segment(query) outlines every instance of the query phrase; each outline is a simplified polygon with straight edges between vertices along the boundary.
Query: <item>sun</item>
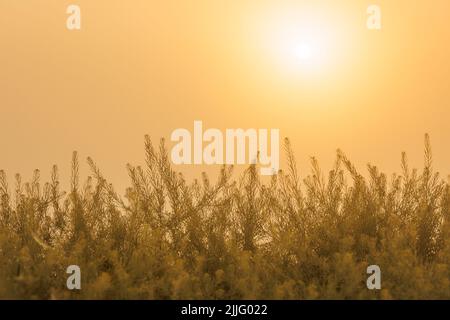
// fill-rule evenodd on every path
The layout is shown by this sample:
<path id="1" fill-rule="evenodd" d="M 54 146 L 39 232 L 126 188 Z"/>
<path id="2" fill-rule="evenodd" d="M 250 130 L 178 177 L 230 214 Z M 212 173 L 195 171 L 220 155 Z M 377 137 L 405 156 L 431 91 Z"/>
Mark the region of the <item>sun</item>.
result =
<path id="1" fill-rule="evenodd" d="M 300 7 L 301 8 L 292 7 L 268 12 L 259 22 L 259 33 L 263 43 L 266 60 L 270 65 L 274 66 L 276 71 L 289 74 L 325 76 L 338 65 L 345 44 L 343 38 L 341 28 L 342 24 L 339 19 L 335 18 L 334 13 L 327 10 L 323 10 Z"/>
<path id="2" fill-rule="evenodd" d="M 307 69 L 324 67 L 329 52 L 328 49 L 329 46 L 328 37 L 322 30 L 315 30 L 308 28 L 296 28 L 295 26 L 285 27 L 281 26 L 279 30 L 275 30 L 275 34 L 273 35 L 271 49 L 275 62 L 280 64 L 291 70 L 300 68 L 303 70 Z"/>
<path id="3" fill-rule="evenodd" d="M 300 43 L 297 45 L 293 47 L 293 53 L 297 59 L 298 58 L 301 61 L 305 61 L 310 60 L 313 56 L 313 48 L 310 44 L 305 42 L 306 43 Z"/>
<path id="4" fill-rule="evenodd" d="M 313 24 L 305 26 L 300 24 L 294 24 L 286 26 L 281 25 L 278 30 L 273 43 L 274 48 L 275 58 L 281 63 L 292 70 L 300 69 L 304 71 L 307 70 L 314 70 L 318 71 L 324 69 L 332 57 L 333 38 L 325 28 L 321 27 L 317 27 Z"/>

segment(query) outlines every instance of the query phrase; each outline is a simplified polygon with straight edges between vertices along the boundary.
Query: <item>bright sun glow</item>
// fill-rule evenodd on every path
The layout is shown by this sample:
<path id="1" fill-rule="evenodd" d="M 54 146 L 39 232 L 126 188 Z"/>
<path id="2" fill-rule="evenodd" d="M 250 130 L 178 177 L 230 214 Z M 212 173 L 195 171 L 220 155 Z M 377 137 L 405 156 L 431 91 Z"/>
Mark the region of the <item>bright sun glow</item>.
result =
<path id="1" fill-rule="evenodd" d="M 310 44 L 306 43 L 300 43 L 294 48 L 294 52 L 298 59 L 302 60 L 306 60 L 310 59 L 313 55 L 313 49 Z"/>
<path id="2" fill-rule="evenodd" d="M 290 74 L 296 74 L 301 75 L 310 74 L 314 74 L 322 76 L 329 74 L 332 69 L 338 66 L 340 57 L 345 47 L 345 41 L 339 24 L 333 12 L 311 10 L 307 8 L 284 8 L 283 10 L 272 12 L 268 12 L 264 18 L 259 22 L 259 32 L 265 44 L 265 51 L 271 55 L 268 60 L 271 64 L 275 65 L 278 70 Z"/>
<path id="3" fill-rule="evenodd" d="M 278 30 L 275 41 L 275 52 L 278 57 L 278 59 L 291 68 L 301 67 L 303 70 L 312 68 L 317 69 L 325 68 L 327 63 L 331 58 L 333 42 L 333 37 L 323 28 L 317 28 L 314 26 L 302 26 L 301 24 L 297 25 L 282 25 Z"/>

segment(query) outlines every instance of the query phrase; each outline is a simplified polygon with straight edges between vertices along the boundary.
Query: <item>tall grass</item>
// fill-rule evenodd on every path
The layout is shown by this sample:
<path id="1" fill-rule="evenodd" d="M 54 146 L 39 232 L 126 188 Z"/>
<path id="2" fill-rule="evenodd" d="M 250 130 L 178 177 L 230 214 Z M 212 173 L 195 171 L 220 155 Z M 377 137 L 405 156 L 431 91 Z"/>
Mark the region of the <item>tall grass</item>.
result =
<path id="1" fill-rule="evenodd" d="M 374 166 L 368 165 L 368 174 L 359 173 L 343 153 L 338 150 L 334 168 L 326 175 L 322 173 L 315 158 L 311 162 L 311 172 L 302 182 L 289 141 L 285 141 L 287 168 L 264 184 L 260 181 L 256 165 L 251 165 L 238 179 L 232 178 L 232 167 L 222 167 L 218 180 L 212 183 L 205 174 L 190 184 L 172 168 L 163 140 L 156 148 L 147 136 L 145 142 L 145 167 L 127 165 L 130 184 L 122 198 L 108 182 L 92 159 L 87 159 L 92 173 L 82 184 L 79 177 L 77 153 L 73 153 L 70 191 L 61 192 L 56 165 L 52 170 L 50 183 L 41 184 L 39 170 L 35 172 L 30 182 L 23 182 L 18 174 L 13 185 L 9 185 L 5 172 L 0 170 L 0 298 L 81 299 L 132 299 L 200 299 L 323 299 L 385 299 L 450 298 L 450 184 L 433 171 L 430 143 L 426 135 L 424 166 L 422 170 L 410 169 L 404 153 L 401 162 L 402 173 L 389 177 Z M 66 287 L 66 267 L 73 264 L 81 266 L 82 290 L 70 292 Z M 366 286 L 366 267 L 372 264 L 380 265 L 382 273 L 382 290 L 368 290 Z"/>

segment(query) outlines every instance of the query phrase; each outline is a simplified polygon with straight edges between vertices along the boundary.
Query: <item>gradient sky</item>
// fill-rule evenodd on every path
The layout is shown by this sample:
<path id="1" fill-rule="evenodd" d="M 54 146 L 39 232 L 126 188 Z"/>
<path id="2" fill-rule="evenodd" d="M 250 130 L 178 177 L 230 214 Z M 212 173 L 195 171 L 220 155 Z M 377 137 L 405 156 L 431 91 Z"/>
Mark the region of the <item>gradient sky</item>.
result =
<path id="1" fill-rule="evenodd" d="M 286 1 L 210 0 L 183 1 L 117 0 L 75 1 L 29 0 L 0 0 L 0 166 L 11 176 L 18 171 L 28 178 L 36 167 L 47 177 L 53 163 L 59 165 L 62 177 L 69 177 L 71 150 L 78 150 L 81 158 L 92 156 L 109 179 L 116 184 L 126 183 L 125 163 L 143 163 L 143 134 L 150 134 L 155 143 L 160 137 L 168 138 L 175 128 L 192 128 L 193 120 L 202 120 L 205 127 L 224 128 L 279 128 L 281 135 L 290 137 L 302 172 L 309 170 L 308 157 L 315 154 L 325 169 L 331 166 L 337 148 L 342 148 L 361 170 L 369 162 L 388 172 L 398 171 L 401 151 L 407 152 L 413 166 L 421 166 L 424 132 L 430 133 L 434 152 L 435 167 L 445 175 L 450 174 L 450 58 L 450 4 L 448 0 L 385 1 L 343 0 Z M 297 28 L 307 31 L 309 38 L 324 44 L 319 61 L 312 66 L 286 55 L 284 47 L 297 40 L 291 31 Z M 382 31 L 371 31 L 366 28 L 366 9 L 371 4 L 379 4 L 382 10 Z M 67 31 L 66 26 L 68 4 L 78 4 L 81 8 L 83 28 L 79 31 Z M 178 167 L 191 176 L 206 168 Z"/>

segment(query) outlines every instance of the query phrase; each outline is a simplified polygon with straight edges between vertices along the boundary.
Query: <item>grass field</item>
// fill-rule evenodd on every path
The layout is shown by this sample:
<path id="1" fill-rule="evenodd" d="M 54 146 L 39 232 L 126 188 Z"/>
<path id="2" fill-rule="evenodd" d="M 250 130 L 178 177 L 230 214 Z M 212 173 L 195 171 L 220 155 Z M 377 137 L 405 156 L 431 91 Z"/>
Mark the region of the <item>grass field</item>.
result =
<path id="1" fill-rule="evenodd" d="M 127 166 L 131 183 L 123 196 L 110 185 L 92 159 L 87 159 L 93 174 L 81 183 L 79 175 L 77 154 L 73 153 L 71 189 L 66 192 L 60 190 L 57 167 L 53 168 L 50 183 L 41 183 L 38 170 L 30 182 L 23 182 L 18 174 L 13 180 L 2 171 L 0 177 L 0 298 L 41 299 L 370 299 L 450 299 L 450 184 L 433 171 L 430 143 L 426 135 L 424 165 L 422 170 L 409 169 L 405 154 L 401 160 L 401 173 L 388 176 L 369 164 L 366 172 L 359 173 L 342 152 L 338 150 L 334 169 L 325 175 L 321 172 L 316 160 L 312 158 L 312 169 L 305 179 L 300 179 L 289 141 L 285 140 L 286 168 L 268 182 L 261 182 L 256 165 L 251 166 L 239 177 L 232 176 L 232 167 L 224 167 L 217 181 L 212 183 L 205 174 L 198 181 L 188 182 L 171 167 L 164 143 L 155 148 L 147 136 L 145 142 L 146 167 Z M 71 291 L 66 288 L 67 266 L 76 264 L 81 268 L 82 289 Z M 380 266 L 382 275 L 382 290 L 368 290 L 366 267 L 374 264 Z"/>

